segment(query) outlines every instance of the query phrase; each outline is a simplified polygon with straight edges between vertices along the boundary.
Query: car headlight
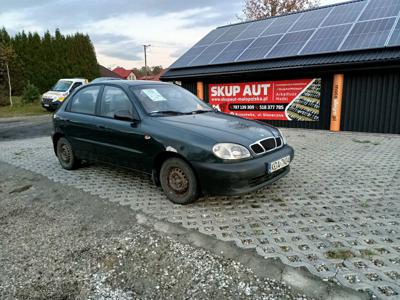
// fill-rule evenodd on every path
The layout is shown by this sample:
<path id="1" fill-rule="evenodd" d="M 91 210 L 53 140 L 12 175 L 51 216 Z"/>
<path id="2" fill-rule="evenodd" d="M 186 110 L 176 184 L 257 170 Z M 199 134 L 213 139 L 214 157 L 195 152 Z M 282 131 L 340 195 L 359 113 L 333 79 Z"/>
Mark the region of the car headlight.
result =
<path id="1" fill-rule="evenodd" d="M 212 148 L 214 154 L 218 157 L 225 160 L 235 160 L 247 158 L 251 156 L 249 151 L 248 150 L 248 149 L 241 145 L 229 143 L 220 143 L 215 145 L 214 144 L 213 150 Z"/>
<path id="2" fill-rule="evenodd" d="M 64 96 L 60 96 L 55 98 L 51 101 L 54 102 L 58 101 L 63 102 L 65 98 Z"/>
<path id="3" fill-rule="evenodd" d="M 283 134 L 281 130 L 277 128 L 278 131 L 280 136 L 282 139 L 283 145 L 286 145 L 287 143 L 286 139 Z"/>

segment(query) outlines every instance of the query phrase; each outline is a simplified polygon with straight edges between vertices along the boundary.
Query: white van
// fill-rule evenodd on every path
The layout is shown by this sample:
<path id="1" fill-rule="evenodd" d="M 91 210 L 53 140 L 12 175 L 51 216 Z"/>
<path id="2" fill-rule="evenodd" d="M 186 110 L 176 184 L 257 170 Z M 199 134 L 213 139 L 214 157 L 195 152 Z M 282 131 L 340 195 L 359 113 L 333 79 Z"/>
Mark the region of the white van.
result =
<path id="1" fill-rule="evenodd" d="M 76 78 L 71 78 L 69 79 L 61 79 L 47 92 L 42 95 L 42 100 L 41 102 L 43 107 L 48 110 L 56 110 L 60 103 L 62 103 L 69 94 L 78 87 L 84 85 L 88 83 L 88 79 Z"/>

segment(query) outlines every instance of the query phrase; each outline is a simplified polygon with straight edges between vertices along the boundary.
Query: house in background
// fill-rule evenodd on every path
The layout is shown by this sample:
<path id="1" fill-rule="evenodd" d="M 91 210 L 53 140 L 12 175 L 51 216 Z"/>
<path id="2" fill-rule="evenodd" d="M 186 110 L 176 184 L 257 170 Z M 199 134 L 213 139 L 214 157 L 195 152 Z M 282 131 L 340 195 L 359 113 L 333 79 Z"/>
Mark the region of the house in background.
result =
<path id="1" fill-rule="evenodd" d="M 124 79 L 131 80 L 137 80 L 139 76 L 132 71 L 133 70 L 128 70 L 122 67 L 119 67 L 115 68 L 111 71 L 117 74 Z"/>
<path id="2" fill-rule="evenodd" d="M 100 75 L 102 77 L 107 77 L 118 78 L 123 79 L 123 77 L 122 77 L 118 74 L 105 67 L 101 65 L 99 65 Z"/>
<path id="3" fill-rule="evenodd" d="M 145 80 L 160 81 L 160 77 L 168 70 L 166 69 L 162 69 L 159 74 L 153 75 L 143 76 L 138 79 L 142 80 Z"/>

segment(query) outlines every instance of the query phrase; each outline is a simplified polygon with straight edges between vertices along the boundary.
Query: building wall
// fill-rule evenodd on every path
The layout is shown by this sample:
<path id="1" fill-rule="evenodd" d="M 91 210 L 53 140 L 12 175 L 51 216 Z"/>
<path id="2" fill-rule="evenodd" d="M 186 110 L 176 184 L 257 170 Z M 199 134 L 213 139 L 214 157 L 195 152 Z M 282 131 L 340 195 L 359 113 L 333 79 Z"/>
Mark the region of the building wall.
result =
<path id="1" fill-rule="evenodd" d="M 391 70 L 363 72 L 350 72 L 345 74 L 342 108 L 341 129 L 347 131 L 351 131 L 381 133 L 387 133 L 400 134 L 400 69 Z"/>

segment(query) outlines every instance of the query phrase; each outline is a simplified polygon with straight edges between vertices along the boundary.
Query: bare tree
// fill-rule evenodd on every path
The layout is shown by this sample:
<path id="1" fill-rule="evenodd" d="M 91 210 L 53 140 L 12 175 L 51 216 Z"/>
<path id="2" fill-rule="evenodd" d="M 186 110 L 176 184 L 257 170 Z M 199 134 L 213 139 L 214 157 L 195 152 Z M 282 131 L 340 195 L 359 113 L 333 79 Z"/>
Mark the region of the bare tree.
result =
<path id="1" fill-rule="evenodd" d="M 245 0 L 243 12 L 246 20 L 256 20 L 261 19 L 267 17 L 275 16 L 283 14 L 297 11 L 318 6 L 320 2 L 319 0 Z"/>
<path id="2" fill-rule="evenodd" d="M 11 82 L 10 69 L 9 67 L 11 62 L 15 57 L 15 53 L 13 48 L 11 46 L 7 46 L 3 45 L 0 44 L 0 67 L 4 67 L 5 68 L 8 80 L 9 92 L 9 99 L 11 108 L 13 106 L 12 95 L 12 89 Z"/>

